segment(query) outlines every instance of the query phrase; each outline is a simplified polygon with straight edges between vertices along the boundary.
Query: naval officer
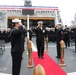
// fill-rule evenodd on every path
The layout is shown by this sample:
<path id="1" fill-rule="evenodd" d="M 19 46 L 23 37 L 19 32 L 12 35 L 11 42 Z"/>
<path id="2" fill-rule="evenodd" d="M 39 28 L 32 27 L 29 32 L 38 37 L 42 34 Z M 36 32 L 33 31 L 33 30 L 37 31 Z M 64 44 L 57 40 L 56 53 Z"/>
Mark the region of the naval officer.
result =
<path id="1" fill-rule="evenodd" d="M 47 39 L 46 31 L 44 27 L 43 26 L 43 22 L 41 21 L 39 21 L 38 24 L 34 29 L 34 30 L 36 34 L 36 42 L 38 53 L 38 58 L 42 58 L 43 60 L 44 56 L 44 42 L 46 37 Z"/>

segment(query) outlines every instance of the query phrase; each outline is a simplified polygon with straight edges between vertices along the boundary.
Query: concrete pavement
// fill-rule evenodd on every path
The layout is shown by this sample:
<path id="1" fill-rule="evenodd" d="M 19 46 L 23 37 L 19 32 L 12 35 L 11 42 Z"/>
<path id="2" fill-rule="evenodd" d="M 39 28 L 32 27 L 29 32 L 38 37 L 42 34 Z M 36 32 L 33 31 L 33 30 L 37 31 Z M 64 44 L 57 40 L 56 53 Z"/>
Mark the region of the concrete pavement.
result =
<path id="1" fill-rule="evenodd" d="M 4 51 L 3 55 L 0 56 L 0 75 L 11 75 L 12 71 L 12 64 L 11 60 L 10 47 L 11 49 L 10 43 L 6 43 L 5 46 L 6 44 L 5 49 L 5 53 Z M 76 64 L 75 66 L 76 62 L 76 52 L 75 52 L 69 48 L 65 48 L 67 49 L 64 49 L 65 53 L 65 58 L 64 56 L 65 60 L 66 67 L 60 67 L 69 75 L 76 75 Z M 25 48 L 25 51 L 23 55 L 23 58 L 21 68 L 21 75 L 32 75 L 33 73 L 33 71 L 34 67 L 30 69 L 31 68 L 27 68 L 28 62 L 28 58 L 27 53 Z M 48 48 L 49 52 L 48 53 L 53 60 L 58 64 L 60 63 L 60 60 L 56 58 L 56 53 L 57 55 L 56 50 L 56 43 L 55 42 L 53 43 L 54 42 L 49 42 Z M 35 36 L 32 40 L 34 44 L 34 47 L 33 47 L 35 51 L 36 47 L 35 39 L 36 41 Z M 25 45 L 26 47 L 26 42 Z"/>

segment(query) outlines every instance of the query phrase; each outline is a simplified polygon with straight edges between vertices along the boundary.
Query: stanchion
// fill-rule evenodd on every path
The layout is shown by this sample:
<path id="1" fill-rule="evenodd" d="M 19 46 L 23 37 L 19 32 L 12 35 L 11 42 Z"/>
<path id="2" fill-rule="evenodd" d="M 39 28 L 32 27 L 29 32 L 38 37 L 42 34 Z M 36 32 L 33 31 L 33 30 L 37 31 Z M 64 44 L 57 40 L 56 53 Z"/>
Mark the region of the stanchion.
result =
<path id="1" fill-rule="evenodd" d="M 32 43 L 29 39 L 28 44 L 28 66 L 26 67 L 31 68 L 33 67 L 32 62 Z"/>
<path id="2" fill-rule="evenodd" d="M 29 31 L 28 33 L 29 27 L 29 15 L 27 15 L 27 45 L 28 47 L 29 36 Z M 28 53 L 28 48 L 27 49 L 27 55 Z"/>
<path id="3" fill-rule="evenodd" d="M 34 68 L 33 75 L 46 75 L 46 73 L 43 67 L 39 64 Z"/>
<path id="4" fill-rule="evenodd" d="M 60 41 L 61 53 L 60 64 L 58 64 L 62 67 L 65 67 L 66 65 L 64 63 L 64 41 L 62 40 Z"/>
<path id="5" fill-rule="evenodd" d="M 48 54 L 48 36 L 45 40 L 46 44 L 46 51 Z"/>
<path id="6" fill-rule="evenodd" d="M 26 50 L 27 55 L 28 53 L 28 46 L 29 38 L 26 38 L 26 43 L 27 45 Z"/>

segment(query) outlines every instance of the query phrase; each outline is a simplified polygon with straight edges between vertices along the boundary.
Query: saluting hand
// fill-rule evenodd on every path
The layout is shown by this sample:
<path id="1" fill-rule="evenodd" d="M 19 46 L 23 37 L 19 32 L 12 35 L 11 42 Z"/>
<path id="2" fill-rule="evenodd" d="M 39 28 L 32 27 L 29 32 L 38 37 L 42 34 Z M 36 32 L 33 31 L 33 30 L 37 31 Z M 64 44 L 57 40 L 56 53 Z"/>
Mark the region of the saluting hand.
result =
<path id="1" fill-rule="evenodd" d="M 40 27 L 39 23 L 37 27 L 37 28 Z"/>

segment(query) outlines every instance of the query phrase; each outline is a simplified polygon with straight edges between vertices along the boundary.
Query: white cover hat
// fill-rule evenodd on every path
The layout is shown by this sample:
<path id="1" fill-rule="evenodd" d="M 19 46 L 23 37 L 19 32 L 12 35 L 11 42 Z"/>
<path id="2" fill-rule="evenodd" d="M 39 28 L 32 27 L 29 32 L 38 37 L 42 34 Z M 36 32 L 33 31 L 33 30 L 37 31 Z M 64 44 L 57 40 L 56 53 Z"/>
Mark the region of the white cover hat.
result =
<path id="1" fill-rule="evenodd" d="M 38 21 L 38 24 L 43 24 L 43 22 L 42 21 Z"/>
<path id="2" fill-rule="evenodd" d="M 20 22 L 22 21 L 17 18 L 14 18 L 16 19 L 12 20 L 13 23 Z"/>
<path id="3" fill-rule="evenodd" d="M 57 23 L 58 26 L 58 24 L 61 25 L 61 23 Z"/>

